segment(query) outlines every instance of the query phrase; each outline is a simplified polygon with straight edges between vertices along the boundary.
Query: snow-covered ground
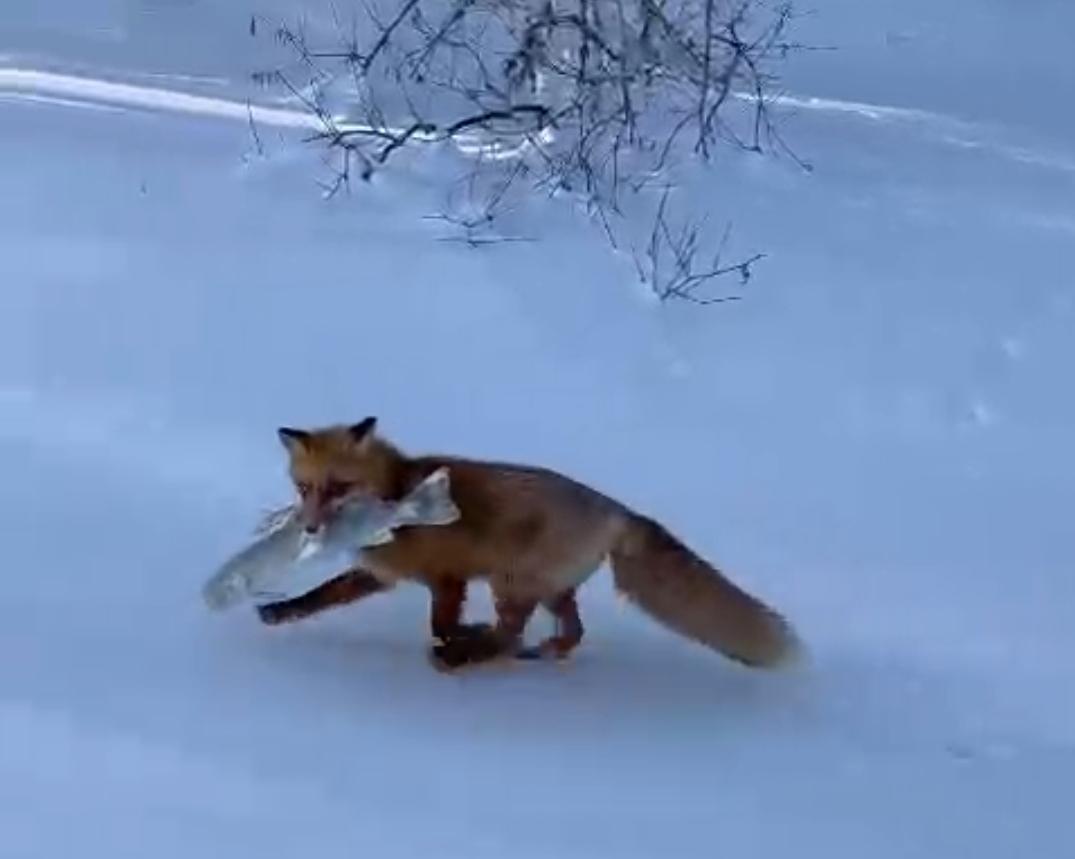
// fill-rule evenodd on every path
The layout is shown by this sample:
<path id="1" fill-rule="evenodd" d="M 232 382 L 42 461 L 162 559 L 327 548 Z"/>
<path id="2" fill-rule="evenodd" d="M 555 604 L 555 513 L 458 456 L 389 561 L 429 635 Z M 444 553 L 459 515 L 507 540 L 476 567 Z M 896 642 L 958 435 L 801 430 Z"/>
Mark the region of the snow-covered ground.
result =
<path id="1" fill-rule="evenodd" d="M 247 36 L 250 13 L 296 15 L 295 1 L 70 0 L 6 5 L 0 19 L 0 497 L 7 538 L 0 667 L 0 856 L 6 857 L 701 857 L 726 856 L 1015 857 L 1075 855 L 1075 544 L 1070 517 L 1075 506 L 1075 117 L 1064 101 L 1075 81 L 1068 42 L 1075 16 L 1063 2 L 816 0 L 807 37 L 843 49 L 800 57 L 789 70 L 786 135 L 815 169 L 728 153 L 704 192 L 746 249 L 768 252 L 744 302 L 705 309 L 643 301 L 631 267 L 565 208 L 544 202 L 527 215 L 536 241 L 473 249 L 438 240 L 433 156 L 326 203 L 319 195 L 317 154 L 296 145 L 284 105 L 263 116 L 266 158 L 253 151 L 246 122 L 247 74 L 265 63 L 268 46 Z M 200 583 L 288 490 L 274 427 L 373 415 L 403 445 L 557 466 L 656 516 L 791 616 L 811 648 L 810 663 L 787 675 L 756 675 L 682 642 L 618 604 L 604 575 L 582 592 L 588 639 L 571 663 L 443 677 L 424 662 L 426 597 L 410 588 L 288 628 L 262 628 L 250 612 L 214 617 L 199 602 Z M 308 0 L 311 21 L 330 6 Z"/>

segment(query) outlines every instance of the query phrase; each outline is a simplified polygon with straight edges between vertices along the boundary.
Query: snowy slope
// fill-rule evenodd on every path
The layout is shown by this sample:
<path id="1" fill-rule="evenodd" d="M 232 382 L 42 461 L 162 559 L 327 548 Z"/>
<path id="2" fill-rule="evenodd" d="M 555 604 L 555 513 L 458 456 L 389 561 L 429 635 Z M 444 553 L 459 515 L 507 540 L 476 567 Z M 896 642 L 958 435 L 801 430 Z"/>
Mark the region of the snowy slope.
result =
<path id="1" fill-rule="evenodd" d="M 328 203 L 317 195 L 318 159 L 267 118 L 267 158 L 252 152 L 245 120 L 246 73 L 265 59 L 246 34 L 250 10 L 222 0 L 98 0 L 19 6 L 0 15 L 0 501 L 9 543 L 0 664 L 0 857 L 491 856 L 745 856 L 1018 857 L 1075 853 L 1069 798 L 1075 785 L 1074 401 L 1068 376 L 1075 365 L 1075 124 L 1054 98 L 1075 75 L 1057 43 L 1075 22 L 1062 3 L 817 3 L 809 34 L 845 48 L 800 59 L 791 70 L 786 134 L 816 169 L 729 154 L 695 199 L 732 218 L 742 247 L 769 253 L 745 301 L 709 309 L 649 303 L 631 269 L 564 208 L 537 204 L 523 225 L 539 241 L 468 250 L 419 217 L 436 206 L 434 155 Z M 360 418 L 372 412 L 403 446 L 523 460 L 557 466 L 654 515 L 790 615 L 811 647 L 811 663 L 792 675 L 757 676 L 682 642 L 617 604 L 603 575 L 581 594 L 589 638 L 572 663 L 442 677 L 424 663 L 425 594 L 410 588 L 290 628 L 265 629 L 248 613 L 213 617 L 199 603 L 200 583 L 270 505 L 288 497 L 274 426 Z M 1001 85 L 988 46 L 1016 53 Z M 296 5 L 260 3 L 268 15 Z"/>

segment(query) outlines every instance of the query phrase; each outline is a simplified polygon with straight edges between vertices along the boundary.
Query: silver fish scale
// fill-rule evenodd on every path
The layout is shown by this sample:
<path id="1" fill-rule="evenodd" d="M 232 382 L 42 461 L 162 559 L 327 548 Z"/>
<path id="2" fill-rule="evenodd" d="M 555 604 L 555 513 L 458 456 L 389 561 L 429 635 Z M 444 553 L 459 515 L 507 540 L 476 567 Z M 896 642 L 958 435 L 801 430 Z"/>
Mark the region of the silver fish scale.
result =
<path id="1" fill-rule="evenodd" d="M 423 481 L 400 502 L 389 502 L 367 496 L 346 503 L 315 537 L 306 534 L 295 505 L 271 512 L 259 526 L 257 539 L 224 563 L 203 587 L 203 597 L 210 609 L 221 610 L 249 598 L 254 600 L 281 599 L 296 591 L 304 592 L 332 578 L 358 558 L 363 548 L 391 542 L 394 528 L 413 525 L 442 526 L 457 521 L 461 513 L 451 499 L 447 469 L 440 469 Z"/>

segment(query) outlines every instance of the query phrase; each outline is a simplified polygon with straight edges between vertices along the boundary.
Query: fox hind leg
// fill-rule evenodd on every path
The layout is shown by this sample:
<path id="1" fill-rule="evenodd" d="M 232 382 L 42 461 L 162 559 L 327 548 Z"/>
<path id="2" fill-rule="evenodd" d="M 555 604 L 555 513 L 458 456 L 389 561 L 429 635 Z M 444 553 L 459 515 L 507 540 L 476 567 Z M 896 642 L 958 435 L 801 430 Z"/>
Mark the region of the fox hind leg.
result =
<path id="1" fill-rule="evenodd" d="M 571 589 L 544 603 L 547 610 L 553 615 L 556 626 L 556 632 L 535 647 L 523 648 L 516 653 L 517 658 L 530 660 L 543 659 L 564 659 L 580 644 L 585 633 L 578 608 L 575 589 Z"/>

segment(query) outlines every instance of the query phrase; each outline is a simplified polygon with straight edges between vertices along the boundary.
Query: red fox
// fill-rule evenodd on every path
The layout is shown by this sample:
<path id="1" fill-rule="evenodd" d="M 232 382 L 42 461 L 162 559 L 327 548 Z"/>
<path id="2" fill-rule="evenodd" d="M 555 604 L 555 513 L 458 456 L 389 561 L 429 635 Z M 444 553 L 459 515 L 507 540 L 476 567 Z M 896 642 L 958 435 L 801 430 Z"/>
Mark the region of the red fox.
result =
<path id="1" fill-rule="evenodd" d="M 731 582 L 660 525 L 593 489 L 556 472 L 542 468 L 441 456 L 409 457 L 376 433 L 376 417 L 358 423 L 310 430 L 283 428 L 277 431 L 290 457 L 289 471 L 301 501 L 301 517 L 307 530 L 317 531 L 339 503 L 354 493 L 370 492 L 385 500 L 398 500 L 437 468 L 447 467 L 460 519 L 451 525 L 406 527 L 395 532 L 392 542 L 364 550 L 361 568 L 351 569 L 300 597 L 259 607 L 261 619 L 270 624 L 291 621 L 389 589 L 400 579 L 422 583 L 431 590 L 432 661 L 442 671 L 499 658 L 564 658 L 582 641 L 584 631 L 575 599 L 576 589 L 608 559 L 616 588 L 643 611 L 676 632 L 749 666 L 774 667 L 788 661 L 798 652 L 798 638 L 788 623 L 776 612 Z M 496 617 L 494 625 L 461 623 L 469 580 L 482 579 L 491 587 Z M 523 647 L 522 637 L 530 617 L 540 604 L 556 619 L 556 633 L 534 648 Z"/>

